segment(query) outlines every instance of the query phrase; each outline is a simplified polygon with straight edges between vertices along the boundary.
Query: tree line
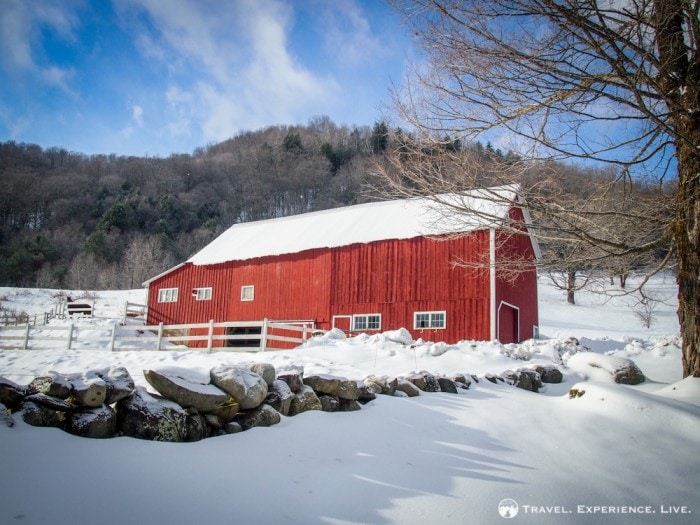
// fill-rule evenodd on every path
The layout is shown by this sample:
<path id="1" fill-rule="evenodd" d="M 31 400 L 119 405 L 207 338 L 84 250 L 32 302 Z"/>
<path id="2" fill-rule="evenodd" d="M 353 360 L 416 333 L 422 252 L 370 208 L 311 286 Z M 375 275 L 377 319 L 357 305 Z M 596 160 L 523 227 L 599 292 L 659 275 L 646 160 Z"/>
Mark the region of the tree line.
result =
<path id="1" fill-rule="evenodd" d="M 144 280 L 191 256 L 233 223 L 266 219 L 359 203 L 371 197 L 362 191 L 367 185 L 372 157 L 381 151 L 385 123 L 361 127 L 338 126 L 326 117 L 316 117 L 305 126 L 272 126 L 261 130 L 242 132 L 228 140 L 194 150 L 193 154 L 173 154 L 166 158 L 107 155 L 87 155 L 55 147 L 48 148 L 9 141 L 0 144 L 0 285 L 105 289 L 139 287 Z"/>

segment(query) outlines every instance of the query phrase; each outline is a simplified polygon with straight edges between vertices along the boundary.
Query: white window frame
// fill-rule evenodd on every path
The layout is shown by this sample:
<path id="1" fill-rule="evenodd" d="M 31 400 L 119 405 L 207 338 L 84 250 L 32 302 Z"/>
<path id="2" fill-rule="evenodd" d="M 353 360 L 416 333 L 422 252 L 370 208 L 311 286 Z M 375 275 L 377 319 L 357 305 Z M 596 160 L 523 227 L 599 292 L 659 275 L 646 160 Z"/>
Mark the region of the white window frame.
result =
<path id="1" fill-rule="evenodd" d="M 382 324 L 381 314 L 377 313 L 370 314 L 353 314 L 352 316 L 351 331 L 380 331 Z M 370 323 L 370 318 L 374 318 L 377 317 L 377 327 L 369 327 Z M 361 324 L 364 326 L 357 326 Z"/>
<path id="2" fill-rule="evenodd" d="M 414 330 L 429 330 L 446 329 L 447 322 L 447 318 L 446 311 L 418 311 L 414 313 Z M 428 326 L 419 326 L 418 319 L 419 315 L 428 315 Z M 442 321 L 441 325 L 436 325 L 436 320 L 440 318 L 438 316 L 442 316 Z"/>
<path id="3" fill-rule="evenodd" d="M 203 287 L 199 288 L 193 288 L 193 295 L 197 301 L 207 301 L 212 300 L 212 287 Z"/>
<path id="4" fill-rule="evenodd" d="M 241 290 L 240 301 L 245 302 L 254 301 L 255 295 L 255 285 L 241 285 Z"/>
<path id="5" fill-rule="evenodd" d="M 158 303 L 164 303 L 177 302 L 178 298 L 178 288 L 163 288 L 158 290 Z"/>

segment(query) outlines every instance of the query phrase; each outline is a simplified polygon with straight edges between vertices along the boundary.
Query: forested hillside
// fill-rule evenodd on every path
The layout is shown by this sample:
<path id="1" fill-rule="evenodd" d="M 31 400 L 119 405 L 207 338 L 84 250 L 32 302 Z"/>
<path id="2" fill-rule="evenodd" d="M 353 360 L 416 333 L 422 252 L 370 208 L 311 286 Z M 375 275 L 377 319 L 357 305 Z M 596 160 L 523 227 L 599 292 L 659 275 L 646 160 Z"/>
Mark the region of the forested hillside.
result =
<path id="1" fill-rule="evenodd" d="M 166 158 L 87 155 L 55 147 L 44 149 L 36 145 L 8 142 L 0 144 L 0 285 L 93 288 L 139 287 L 143 280 L 192 255 L 224 229 L 237 222 L 265 219 L 358 203 L 370 197 L 362 192 L 369 176 L 371 156 L 386 146 L 386 138 L 376 137 L 386 126 L 354 128 L 339 127 L 325 117 L 318 117 L 305 126 L 274 126 L 258 131 L 242 133 L 224 142 L 196 150 L 191 154 L 174 154 Z"/>
<path id="2" fill-rule="evenodd" d="M 467 145 L 447 137 L 437 146 L 422 150 L 410 135 L 380 122 L 371 127 L 339 127 L 326 117 L 317 117 L 305 126 L 275 126 L 240 134 L 226 141 L 195 150 L 192 154 L 174 154 L 166 158 L 105 155 L 86 155 L 56 147 L 44 149 L 36 145 L 8 142 L 0 144 L 0 286 L 59 287 L 79 289 L 119 289 L 139 287 L 143 281 L 188 258 L 232 224 L 348 205 L 392 196 L 377 189 L 383 182 L 372 175 L 380 164 L 390 171 L 405 173 L 405 166 L 392 165 L 391 151 L 397 163 L 408 164 L 419 149 L 421 169 L 438 169 L 444 180 L 458 181 L 466 178 L 461 171 L 470 170 L 485 184 L 499 184 L 501 172 L 515 165 L 521 185 L 545 187 L 552 198 L 569 204 L 586 199 L 594 185 L 617 179 L 616 173 L 555 163 L 529 163 L 508 152 L 504 153 L 479 143 Z M 574 291 L 576 271 L 596 269 L 582 244 L 561 246 L 553 240 L 544 240 L 557 269 L 570 277 L 561 287 Z M 667 191 L 635 182 L 640 207 L 647 199 L 663 199 Z M 630 268 L 645 264 L 634 253 L 616 268 L 597 268 L 612 275 L 625 275 Z M 446 155 L 461 158 L 459 172 L 439 160 Z M 622 225 L 619 232 L 606 223 L 610 235 L 635 235 Z"/>

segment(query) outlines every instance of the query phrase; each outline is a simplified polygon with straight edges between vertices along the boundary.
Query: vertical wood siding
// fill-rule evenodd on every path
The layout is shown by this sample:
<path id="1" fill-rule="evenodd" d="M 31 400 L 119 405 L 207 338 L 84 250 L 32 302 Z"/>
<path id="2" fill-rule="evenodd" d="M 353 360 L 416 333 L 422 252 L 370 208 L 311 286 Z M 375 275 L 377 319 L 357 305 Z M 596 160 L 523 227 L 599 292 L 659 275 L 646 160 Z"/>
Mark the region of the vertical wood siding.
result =
<path id="1" fill-rule="evenodd" d="M 388 240 L 329 249 L 316 249 L 298 253 L 204 266 L 185 265 L 149 283 L 148 322 L 153 325 L 162 322 L 167 324 L 271 319 L 280 320 L 314 320 L 320 329 L 331 329 L 333 315 L 382 314 L 382 331 L 406 327 L 416 339 L 454 342 L 465 339 L 487 340 L 490 334 L 488 253 L 489 249 L 489 231 L 478 231 L 461 237 L 434 239 L 421 237 L 405 240 Z M 521 307 L 521 339 L 530 337 L 537 320 L 536 274 L 533 266 L 514 283 L 497 278 L 497 298 Z M 414 312 L 446 311 L 447 329 L 413 330 Z M 514 250 L 530 260 L 535 257 L 528 236 L 514 236 L 498 250 L 500 257 L 508 256 Z M 179 288 L 177 303 L 158 303 L 158 289 Z M 212 301 L 197 301 L 192 294 L 194 288 L 212 287 Z M 240 301 L 241 286 L 255 286 L 253 301 Z M 471 263 L 482 268 L 467 267 L 459 262 Z"/>

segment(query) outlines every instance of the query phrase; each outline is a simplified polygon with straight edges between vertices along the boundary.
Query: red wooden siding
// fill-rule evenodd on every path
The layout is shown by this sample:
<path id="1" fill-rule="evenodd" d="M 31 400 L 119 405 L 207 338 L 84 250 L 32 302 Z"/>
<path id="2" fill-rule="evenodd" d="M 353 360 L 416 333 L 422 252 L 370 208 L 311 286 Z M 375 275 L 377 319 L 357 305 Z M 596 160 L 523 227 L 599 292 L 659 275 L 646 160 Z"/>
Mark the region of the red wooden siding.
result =
<path id="1" fill-rule="evenodd" d="M 503 343 L 518 342 L 534 337 L 534 327 L 538 325 L 537 273 L 534 263 L 536 257 L 530 237 L 526 233 L 520 234 L 509 234 L 502 232 L 496 232 L 496 298 L 497 318 L 496 337 Z M 510 218 L 517 223 L 523 223 L 523 216 L 521 210 L 517 208 L 511 208 Z M 517 328 L 515 332 L 508 326 L 513 322 L 517 323 Z"/>
<path id="2" fill-rule="evenodd" d="M 334 315 L 382 314 L 382 331 L 405 327 L 417 338 L 454 342 L 465 339 L 488 340 L 491 334 L 490 315 L 489 230 L 482 230 L 459 237 L 435 239 L 422 237 L 400 240 L 385 240 L 333 248 L 321 248 L 297 253 L 203 266 L 188 263 L 150 282 L 148 324 L 200 323 L 214 321 L 311 320 L 321 329 L 331 329 Z M 512 282 L 497 267 L 496 290 L 496 307 L 506 303 L 512 309 L 503 311 L 504 319 L 517 319 L 517 330 L 511 329 L 505 337 L 525 339 L 532 336 L 532 327 L 537 324 L 537 287 L 533 247 L 527 235 L 506 236 L 501 232 L 497 236 L 497 255 L 499 259 L 517 257 L 529 268 Z M 442 312 L 446 312 L 446 329 L 413 330 L 414 312 Z M 179 288 L 177 303 L 158 303 L 158 289 Z M 192 294 L 194 288 L 210 288 L 213 292 L 211 301 L 197 301 Z M 241 286 L 254 286 L 254 301 L 241 301 Z M 521 221 L 522 215 L 515 211 L 510 218 Z M 460 265 L 460 261 L 470 263 L 481 268 Z"/>
<path id="3" fill-rule="evenodd" d="M 431 239 L 422 237 L 406 240 L 390 240 L 338 248 L 332 251 L 331 311 L 333 315 L 382 314 L 382 331 L 405 327 L 416 337 L 433 340 L 488 339 L 489 330 L 488 271 L 467 268 L 452 264 L 458 261 L 481 262 L 484 251 L 488 254 L 489 238 L 488 230 L 457 238 Z M 414 313 L 421 311 L 446 311 L 446 329 L 413 330 Z"/>

